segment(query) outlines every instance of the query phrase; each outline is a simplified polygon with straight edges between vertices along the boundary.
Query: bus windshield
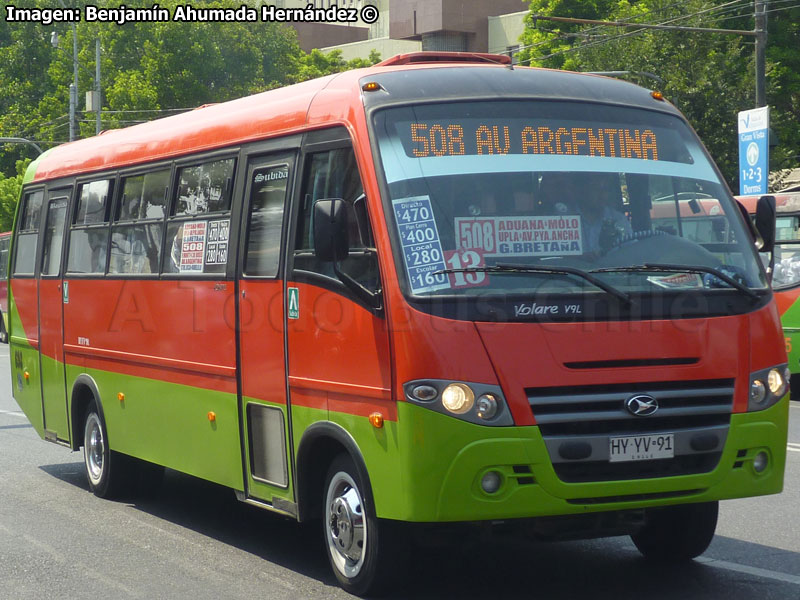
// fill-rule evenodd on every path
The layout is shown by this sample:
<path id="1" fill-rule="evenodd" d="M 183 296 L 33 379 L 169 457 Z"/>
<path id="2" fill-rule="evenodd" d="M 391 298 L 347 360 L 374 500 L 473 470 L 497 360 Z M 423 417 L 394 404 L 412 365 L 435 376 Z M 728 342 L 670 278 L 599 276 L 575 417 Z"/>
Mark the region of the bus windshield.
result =
<path id="1" fill-rule="evenodd" d="M 388 195 L 387 212 L 407 294 L 414 296 L 541 293 L 578 294 L 603 293 L 602 283 L 625 295 L 670 291 L 699 292 L 713 288 L 766 289 L 767 283 L 738 210 L 694 134 L 679 118 L 650 111 L 591 103 L 515 100 L 447 103 L 388 108 L 376 113 L 373 121 Z"/>

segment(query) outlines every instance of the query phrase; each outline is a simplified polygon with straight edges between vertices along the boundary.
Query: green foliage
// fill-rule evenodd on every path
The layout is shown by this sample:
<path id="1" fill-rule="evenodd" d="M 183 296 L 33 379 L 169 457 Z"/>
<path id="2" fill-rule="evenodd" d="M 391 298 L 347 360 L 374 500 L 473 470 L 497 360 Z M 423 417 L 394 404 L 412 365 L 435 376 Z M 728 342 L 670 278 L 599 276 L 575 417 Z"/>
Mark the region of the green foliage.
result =
<path id="1" fill-rule="evenodd" d="M 83 21 L 75 24 L 78 43 L 78 98 L 79 138 L 95 134 L 95 114 L 82 112 L 85 92 L 94 88 L 95 58 L 95 38 L 102 42 L 101 73 L 103 106 L 102 127 L 106 129 L 127 126 L 205 104 L 220 102 L 315 77 L 373 64 L 381 59 L 375 52 L 366 60 L 344 61 L 340 52 L 306 54 L 299 47 L 295 30 L 288 25 L 260 22 L 187 22 L 91 23 Z M 65 22 L 44 26 L 32 23 L 9 23 L 3 19 L 0 23 L 0 136 L 29 138 L 45 148 L 68 140 L 68 89 L 73 80 L 73 27 Z M 14 174 L 16 159 L 33 154 L 25 145 L 0 145 L 0 173 Z M 196 0 L 190 3 L 194 8 L 242 7 L 242 0 Z M 87 4 L 112 8 L 121 6 L 117 0 L 63 0 L 68 7 L 83 7 Z M 129 0 L 124 3 L 128 8 L 152 8 L 152 0 Z M 18 0 L 13 4 L 20 8 L 42 8 L 41 0 Z M 188 4 L 183 0 L 161 0 L 158 5 L 171 11 L 177 6 Z M 58 49 L 50 44 L 50 35 L 54 31 L 59 35 Z"/>
<path id="2" fill-rule="evenodd" d="M 0 231 L 7 231 L 11 230 L 22 184 L 24 174 L 27 167 L 30 163 L 30 159 L 26 159 L 16 161 L 16 175 L 7 178 L 4 174 L 0 173 Z"/>
<path id="3" fill-rule="evenodd" d="M 738 148 L 736 128 L 736 112 L 754 107 L 755 76 L 752 39 L 733 35 L 663 31 L 559 23 L 533 19 L 534 14 L 616 21 L 670 24 L 710 28 L 753 29 L 752 16 L 724 9 L 725 0 L 688 0 L 678 3 L 671 0 L 621 0 L 617 1 L 533 0 L 522 42 L 526 47 L 520 57 L 523 64 L 581 71 L 630 71 L 628 77 L 641 85 L 660 89 L 692 122 L 734 191 L 738 190 Z M 800 8 L 774 12 L 770 15 L 768 43 L 768 102 L 771 107 L 771 123 L 782 144 L 772 150 L 772 169 L 797 165 L 800 145 L 800 27 Z M 655 75 L 660 81 L 651 79 L 647 74 Z"/>

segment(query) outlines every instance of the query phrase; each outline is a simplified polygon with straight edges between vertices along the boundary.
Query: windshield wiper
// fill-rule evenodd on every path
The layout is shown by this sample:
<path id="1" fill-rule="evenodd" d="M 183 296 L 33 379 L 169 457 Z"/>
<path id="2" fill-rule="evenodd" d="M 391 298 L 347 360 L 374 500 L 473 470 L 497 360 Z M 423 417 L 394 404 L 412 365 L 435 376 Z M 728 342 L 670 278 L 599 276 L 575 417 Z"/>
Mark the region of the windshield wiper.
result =
<path id="1" fill-rule="evenodd" d="M 760 296 L 750 288 L 734 279 L 720 270 L 712 267 L 693 265 L 692 266 L 686 265 L 651 263 L 647 263 L 640 265 L 634 265 L 623 267 L 613 267 L 594 269 L 589 272 L 594 273 L 633 272 L 662 272 L 703 273 L 712 275 L 753 299 L 759 299 Z"/>
<path id="2" fill-rule="evenodd" d="M 630 306 L 632 301 L 629 295 L 608 284 L 584 270 L 570 267 L 556 267 L 514 264 L 510 263 L 499 263 L 493 266 L 475 267 L 439 270 L 433 274 L 466 273 L 475 273 L 479 272 L 501 274 L 521 274 L 540 273 L 562 275 L 571 275 L 579 277 L 587 281 L 596 287 L 617 298 L 626 305 Z"/>

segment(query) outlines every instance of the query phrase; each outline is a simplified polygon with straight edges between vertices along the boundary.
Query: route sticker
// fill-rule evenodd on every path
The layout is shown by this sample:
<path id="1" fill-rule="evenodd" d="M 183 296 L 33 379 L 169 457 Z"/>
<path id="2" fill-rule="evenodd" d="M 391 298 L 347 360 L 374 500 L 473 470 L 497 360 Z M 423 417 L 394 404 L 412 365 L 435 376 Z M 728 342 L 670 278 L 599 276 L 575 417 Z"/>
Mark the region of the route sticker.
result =
<path id="1" fill-rule="evenodd" d="M 463 248 L 481 250 L 486 257 L 536 256 L 555 256 L 578 255 L 583 253 L 581 221 L 577 215 L 570 216 L 510 217 L 455 217 L 456 246 Z"/>
<path id="2" fill-rule="evenodd" d="M 447 274 L 434 274 L 447 268 L 444 259 L 445 259 L 429 196 L 418 196 L 393 200 L 393 207 L 401 242 L 406 270 L 413 294 L 451 288 L 451 284 Z"/>
<path id="3" fill-rule="evenodd" d="M 203 272 L 204 251 L 205 247 L 205 240 L 207 225 L 207 221 L 197 221 L 199 222 L 185 223 L 183 226 L 183 237 L 181 243 L 180 272 Z"/>

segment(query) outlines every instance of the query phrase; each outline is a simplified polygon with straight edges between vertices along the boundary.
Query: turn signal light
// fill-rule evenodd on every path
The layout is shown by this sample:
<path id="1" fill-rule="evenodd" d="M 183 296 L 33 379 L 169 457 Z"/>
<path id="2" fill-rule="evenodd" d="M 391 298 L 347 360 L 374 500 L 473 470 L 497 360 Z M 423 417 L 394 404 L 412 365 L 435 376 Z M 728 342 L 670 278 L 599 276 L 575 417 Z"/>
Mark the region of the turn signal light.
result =
<path id="1" fill-rule="evenodd" d="M 376 82 L 368 82 L 362 86 L 362 90 L 366 92 L 371 92 L 380 90 L 381 88 L 380 84 Z"/>
<path id="2" fill-rule="evenodd" d="M 216 416 L 215 412 L 211 411 L 210 410 L 207 414 L 208 420 L 211 422 L 215 422 L 216 420 Z"/>
<path id="3" fill-rule="evenodd" d="M 24 373 L 24 377 L 26 381 L 30 379 L 30 375 L 28 371 L 25 371 Z"/>
<path id="4" fill-rule="evenodd" d="M 119 402 L 124 402 L 125 398 L 125 394 L 121 392 L 119 392 L 117 397 Z"/>
<path id="5" fill-rule="evenodd" d="M 382 414 L 378 412 L 374 412 L 369 415 L 369 421 L 373 427 L 378 428 L 382 428 L 384 424 L 384 418 Z"/>
<path id="6" fill-rule="evenodd" d="M 658 91 L 651 91 L 651 96 L 656 100 L 660 101 L 664 101 L 664 97 L 662 92 Z"/>

